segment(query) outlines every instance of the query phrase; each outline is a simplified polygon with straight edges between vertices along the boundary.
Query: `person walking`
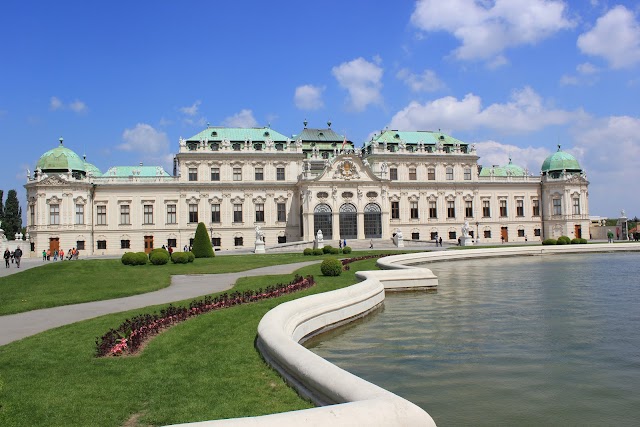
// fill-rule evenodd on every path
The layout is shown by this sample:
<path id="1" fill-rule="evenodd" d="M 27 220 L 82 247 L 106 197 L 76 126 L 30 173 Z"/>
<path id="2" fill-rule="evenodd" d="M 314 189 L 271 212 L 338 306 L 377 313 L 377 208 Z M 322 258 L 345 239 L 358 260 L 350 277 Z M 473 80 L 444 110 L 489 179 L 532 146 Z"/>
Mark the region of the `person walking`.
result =
<path id="1" fill-rule="evenodd" d="M 65 254 L 63 249 L 60 249 L 59 252 L 60 261 L 63 261 L 64 259 L 64 254 Z"/>
<path id="2" fill-rule="evenodd" d="M 17 268 L 20 268 L 21 256 L 22 258 L 23 253 L 20 247 L 18 246 L 16 250 L 15 249 L 14 254 L 16 265 Z"/>
<path id="3" fill-rule="evenodd" d="M 370 249 L 373 249 L 373 241 L 371 238 L 370 243 Z"/>
<path id="4" fill-rule="evenodd" d="M 439 242 L 441 248 L 443 245 L 442 237 L 439 237 Z"/>
<path id="5" fill-rule="evenodd" d="M 47 256 L 46 254 L 46 250 L 43 250 L 42 253 L 42 260 L 45 261 L 46 261 Z"/>
<path id="6" fill-rule="evenodd" d="M 7 249 L 9 248 L 5 249 L 4 255 L 3 255 L 5 260 L 6 268 L 10 268 L 10 262 L 9 262 L 11 255 L 9 249 Z"/>
<path id="7" fill-rule="evenodd" d="M 339 248 L 342 249 L 342 242 L 343 241 L 339 240 Z"/>

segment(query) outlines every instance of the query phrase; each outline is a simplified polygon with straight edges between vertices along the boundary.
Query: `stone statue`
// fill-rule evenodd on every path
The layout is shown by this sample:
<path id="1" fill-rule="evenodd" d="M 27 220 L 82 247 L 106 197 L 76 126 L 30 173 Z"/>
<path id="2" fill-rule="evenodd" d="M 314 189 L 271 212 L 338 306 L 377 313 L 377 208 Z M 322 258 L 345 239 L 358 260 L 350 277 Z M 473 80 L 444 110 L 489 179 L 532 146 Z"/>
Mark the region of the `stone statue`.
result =
<path id="1" fill-rule="evenodd" d="M 318 229 L 316 236 L 316 240 L 319 242 L 323 242 L 323 234 L 321 229 Z"/>
<path id="2" fill-rule="evenodd" d="M 186 144 L 186 140 L 181 137 L 179 139 L 179 143 L 180 147 L 184 147 Z"/>
<path id="3" fill-rule="evenodd" d="M 621 212 L 620 216 L 622 217 L 620 218 L 626 218 L 626 213 L 624 209 L 622 209 Z"/>
<path id="4" fill-rule="evenodd" d="M 462 227 L 462 233 L 463 237 L 469 237 L 469 231 L 470 229 L 468 221 L 465 221 Z"/>
<path id="5" fill-rule="evenodd" d="M 264 233 L 261 229 L 261 226 L 259 225 L 258 224 L 255 228 L 256 237 L 256 241 L 258 241 L 262 242 L 264 237 Z"/>
<path id="6" fill-rule="evenodd" d="M 363 165 L 366 167 L 370 167 L 370 165 L 367 159 L 363 159 Z"/>
<path id="7" fill-rule="evenodd" d="M 396 231 L 396 235 L 398 239 L 403 239 L 403 234 L 401 229 L 397 228 Z"/>
<path id="8" fill-rule="evenodd" d="M 254 253 L 258 254 L 259 253 L 265 253 L 264 233 L 259 225 L 258 224 L 255 228 L 256 237 Z"/>

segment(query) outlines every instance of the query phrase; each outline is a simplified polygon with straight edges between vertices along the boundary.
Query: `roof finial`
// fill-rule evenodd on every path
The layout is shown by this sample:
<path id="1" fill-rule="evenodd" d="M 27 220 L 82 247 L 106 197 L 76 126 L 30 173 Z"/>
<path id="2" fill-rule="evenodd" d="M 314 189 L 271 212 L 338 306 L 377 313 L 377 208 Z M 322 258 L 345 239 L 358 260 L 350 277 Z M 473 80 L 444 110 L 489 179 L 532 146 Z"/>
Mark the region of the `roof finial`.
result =
<path id="1" fill-rule="evenodd" d="M 207 128 L 211 127 L 210 126 L 210 122 L 207 122 Z"/>
<path id="2" fill-rule="evenodd" d="M 559 151 L 557 152 L 561 151 L 561 145 L 559 144 L 557 145 L 558 149 L 557 151 Z"/>
<path id="3" fill-rule="evenodd" d="M 328 127 L 330 128 L 332 123 L 331 120 L 328 120 L 327 123 Z"/>
<path id="4" fill-rule="evenodd" d="M 63 139 L 62 135 L 59 139 L 60 144 L 62 147 L 63 143 Z"/>
<path id="5" fill-rule="evenodd" d="M 306 118 L 303 122 L 304 128 L 308 128 L 307 127 L 308 122 Z"/>

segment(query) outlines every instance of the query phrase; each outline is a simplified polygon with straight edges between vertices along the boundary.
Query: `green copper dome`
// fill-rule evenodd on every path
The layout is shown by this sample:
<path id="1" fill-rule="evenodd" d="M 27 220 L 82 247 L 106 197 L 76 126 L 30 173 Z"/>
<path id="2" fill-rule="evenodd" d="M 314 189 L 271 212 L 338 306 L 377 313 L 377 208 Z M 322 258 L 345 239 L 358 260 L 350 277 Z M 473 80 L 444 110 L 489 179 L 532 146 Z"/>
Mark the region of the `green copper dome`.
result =
<path id="1" fill-rule="evenodd" d="M 526 176 L 527 172 L 521 167 L 512 163 L 511 157 L 509 157 L 509 163 L 504 166 L 497 166 L 482 168 L 479 176 L 483 177 L 492 176 L 500 177 L 513 176 Z"/>
<path id="2" fill-rule="evenodd" d="M 570 154 L 561 150 L 558 144 L 558 151 L 547 157 L 544 161 L 542 165 L 541 169 L 543 173 L 554 171 L 580 171 L 582 170 L 577 160 Z"/>
<path id="3" fill-rule="evenodd" d="M 36 168 L 40 168 L 43 172 L 56 171 L 60 171 L 65 172 L 69 170 L 83 172 L 85 171 L 85 163 L 81 157 L 71 150 L 63 146 L 63 139 L 60 137 L 60 146 L 48 151 L 41 156 L 37 163 Z"/>
<path id="4" fill-rule="evenodd" d="M 102 174 L 98 167 L 94 165 L 91 163 L 85 161 L 84 166 L 85 166 L 85 170 L 88 175 L 91 171 L 91 173 L 94 177 L 101 176 Z"/>

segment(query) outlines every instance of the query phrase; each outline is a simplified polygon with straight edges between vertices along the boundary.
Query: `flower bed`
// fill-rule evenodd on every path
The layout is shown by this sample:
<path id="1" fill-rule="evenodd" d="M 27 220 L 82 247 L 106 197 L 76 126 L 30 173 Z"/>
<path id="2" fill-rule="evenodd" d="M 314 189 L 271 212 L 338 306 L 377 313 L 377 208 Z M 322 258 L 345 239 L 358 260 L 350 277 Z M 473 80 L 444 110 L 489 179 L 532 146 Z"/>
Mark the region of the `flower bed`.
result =
<path id="1" fill-rule="evenodd" d="M 112 329 L 102 336 L 96 339 L 96 357 L 117 356 L 125 354 L 134 354 L 139 350 L 144 342 L 164 329 L 195 316 L 215 310 L 276 297 L 309 288 L 315 284 L 313 276 L 302 277 L 297 275 L 293 281 L 287 284 L 279 284 L 262 289 L 241 292 L 225 293 L 217 297 L 206 296 L 202 299 L 192 301 L 188 307 L 171 305 L 161 310 L 159 314 L 143 314 L 127 319 L 116 329 Z"/>
<path id="2" fill-rule="evenodd" d="M 385 257 L 387 256 L 405 254 L 403 253 L 393 253 L 391 254 L 378 254 L 362 256 L 359 257 L 347 258 L 341 260 L 344 272 L 350 269 L 349 264 L 353 262 L 365 260 L 369 259 Z"/>

